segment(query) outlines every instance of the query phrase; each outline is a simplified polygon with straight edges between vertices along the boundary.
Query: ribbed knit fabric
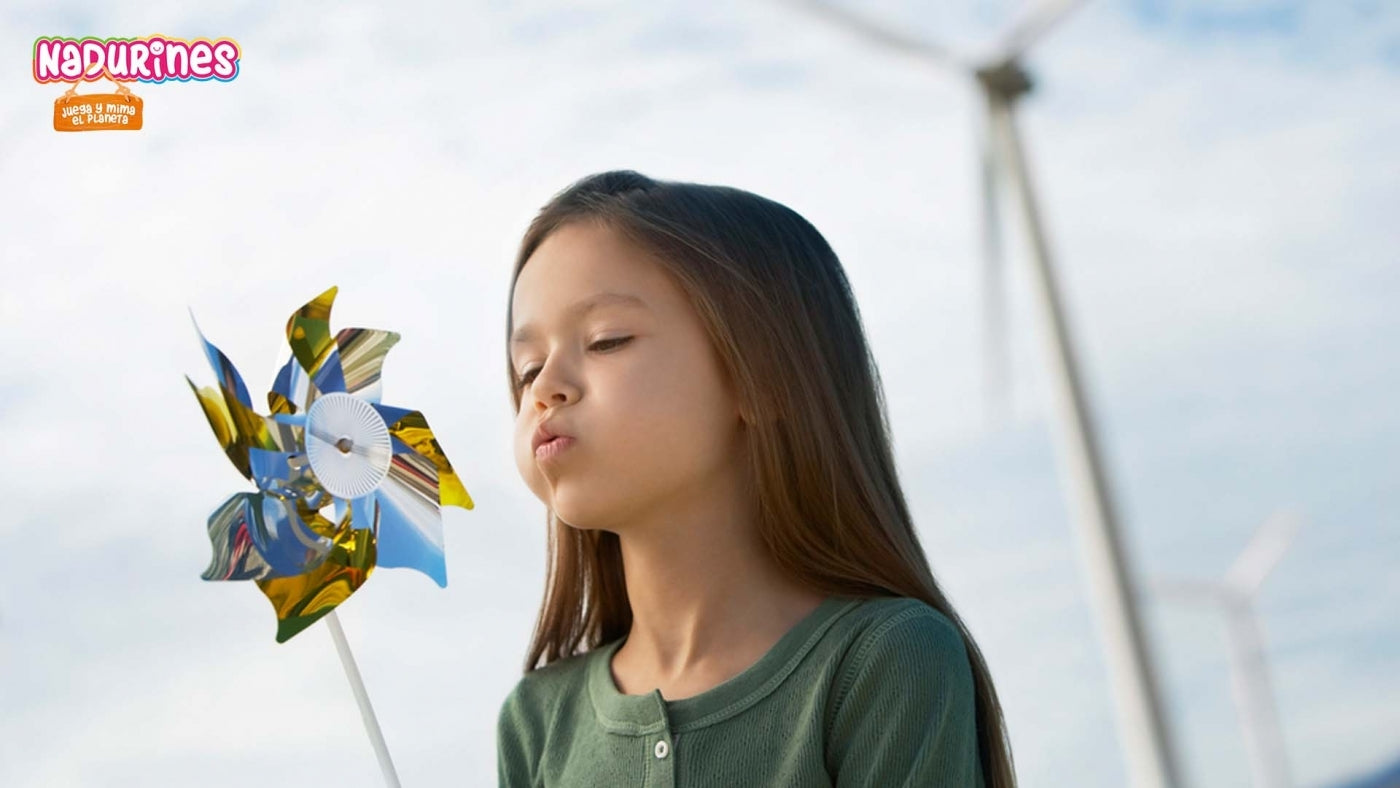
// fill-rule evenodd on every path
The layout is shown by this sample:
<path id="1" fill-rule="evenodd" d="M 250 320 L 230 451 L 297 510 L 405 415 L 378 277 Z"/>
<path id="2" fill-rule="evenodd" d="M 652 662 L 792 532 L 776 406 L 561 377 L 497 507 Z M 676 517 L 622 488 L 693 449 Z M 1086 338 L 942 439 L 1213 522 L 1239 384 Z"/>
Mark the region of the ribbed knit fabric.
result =
<path id="1" fill-rule="evenodd" d="M 501 704 L 497 728 L 499 786 L 503 788 L 546 787 L 746 788 L 947 786 L 951 788 L 983 788 L 978 756 L 973 679 L 962 637 L 946 617 L 920 600 L 900 597 L 856 598 L 832 596 L 786 633 L 765 655 L 742 673 L 698 695 L 668 702 L 657 689 L 642 695 L 621 694 L 612 677 L 611 658 L 626 637 L 524 675 Z"/>

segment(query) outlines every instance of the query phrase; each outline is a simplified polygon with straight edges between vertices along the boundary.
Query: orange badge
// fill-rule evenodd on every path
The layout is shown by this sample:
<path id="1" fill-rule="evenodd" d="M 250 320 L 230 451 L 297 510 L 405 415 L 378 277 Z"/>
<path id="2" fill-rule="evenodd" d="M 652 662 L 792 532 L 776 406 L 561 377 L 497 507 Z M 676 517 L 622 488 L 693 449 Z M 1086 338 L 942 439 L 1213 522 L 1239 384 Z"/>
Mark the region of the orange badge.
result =
<path id="1" fill-rule="evenodd" d="M 118 90 L 114 93 L 78 95 L 75 84 L 54 102 L 53 127 L 57 131 L 134 130 L 141 130 L 143 121 L 143 101 L 122 84 L 113 80 Z"/>

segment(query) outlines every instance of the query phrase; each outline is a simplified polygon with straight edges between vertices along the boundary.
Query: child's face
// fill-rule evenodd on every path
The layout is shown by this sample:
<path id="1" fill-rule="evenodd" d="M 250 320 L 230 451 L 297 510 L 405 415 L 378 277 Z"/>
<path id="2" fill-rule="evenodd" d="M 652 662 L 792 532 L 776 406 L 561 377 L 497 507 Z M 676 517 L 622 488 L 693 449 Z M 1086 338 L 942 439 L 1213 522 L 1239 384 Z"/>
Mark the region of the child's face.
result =
<path id="1" fill-rule="evenodd" d="M 614 231 L 588 223 L 572 223 L 553 231 L 533 253 L 519 275 L 513 298 L 513 336 L 526 329 L 529 338 L 511 342 L 511 362 L 518 379 L 525 378 L 514 434 L 516 465 L 530 489 L 565 522 L 579 528 L 623 531 L 632 523 L 664 521 L 668 512 L 704 501 L 707 493 L 727 484 L 737 467 L 739 409 L 705 329 L 683 291 L 657 263 Z M 532 435 L 544 418 L 552 432 L 572 436 L 572 444 L 553 456 L 539 456 L 531 449 Z M 592 298 L 608 293 L 636 296 L 642 304 L 606 300 L 587 312 L 575 311 Z"/>

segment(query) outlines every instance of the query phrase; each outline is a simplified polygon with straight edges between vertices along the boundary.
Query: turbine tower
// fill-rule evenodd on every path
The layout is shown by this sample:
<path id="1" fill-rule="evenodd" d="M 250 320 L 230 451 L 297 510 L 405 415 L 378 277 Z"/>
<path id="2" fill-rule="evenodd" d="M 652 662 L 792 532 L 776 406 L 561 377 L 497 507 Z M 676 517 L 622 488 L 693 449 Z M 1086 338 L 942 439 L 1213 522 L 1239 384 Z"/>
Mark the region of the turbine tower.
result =
<path id="1" fill-rule="evenodd" d="M 1253 782 L 1256 788 L 1289 788 L 1291 781 L 1279 717 L 1269 679 L 1262 632 L 1253 602 L 1259 587 L 1290 546 L 1301 524 L 1301 517 L 1282 509 L 1264 521 L 1221 580 L 1211 581 L 1165 578 L 1154 580 L 1153 589 L 1164 595 L 1191 601 L 1204 601 L 1221 605 L 1226 615 L 1229 661 L 1233 696 L 1241 721 Z"/>
<path id="2" fill-rule="evenodd" d="M 1079 4 L 1081 0 L 1052 0 L 1035 7 L 1012 26 L 990 56 L 969 60 L 941 47 L 871 23 L 838 6 L 807 0 L 799 3 L 878 45 L 914 55 L 972 77 L 984 97 L 986 113 L 981 146 L 982 167 L 985 330 L 988 392 L 996 394 L 1004 373 L 1000 232 L 996 189 L 1003 174 L 1018 204 L 1030 240 L 1034 294 L 1039 306 L 1040 331 L 1053 375 L 1056 440 L 1069 499 L 1076 514 L 1078 542 L 1109 670 L 1118 730 L 1132 784 L 1138 788 L 1173 788 L 1182 782 L 1178 759 L 1162 705 L 1162 692 L 1144 630 L 1134 584 L 1102 462 L 1095 425 L 1084 394 L 1079 369 L 1016 123 L 1016 102 L 1031 90 L 1032 82 L 1019 61 L 1025 51 Z"/>

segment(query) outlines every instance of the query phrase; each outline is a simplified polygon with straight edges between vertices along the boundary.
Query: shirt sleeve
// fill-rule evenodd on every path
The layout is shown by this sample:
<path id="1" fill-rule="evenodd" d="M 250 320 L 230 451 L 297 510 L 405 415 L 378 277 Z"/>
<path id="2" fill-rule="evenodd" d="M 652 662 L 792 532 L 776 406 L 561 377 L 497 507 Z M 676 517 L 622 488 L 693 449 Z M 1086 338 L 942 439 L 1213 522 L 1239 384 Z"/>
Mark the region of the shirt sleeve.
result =
<path id="1" fill-rule="evenodd" d="M 523 680 L 515 686 L 502 703 L 497 718 L 497 766 L 499 788 L 533 788 L 540 750 L 542 742 L 530 716 L 523 706 Z"/>
<path id="2" fill-rule="evenodd" d="M 958 788 L 980 788 L 984 785 L 978 752 L 973 675 L 960 632 L 945 618 L 927 607 L 903 612 L 878 626 L 856 649 L 852 659 L 838 679 L 838 691 L 826 758 L 836 788 L 915 786 Z"/>

